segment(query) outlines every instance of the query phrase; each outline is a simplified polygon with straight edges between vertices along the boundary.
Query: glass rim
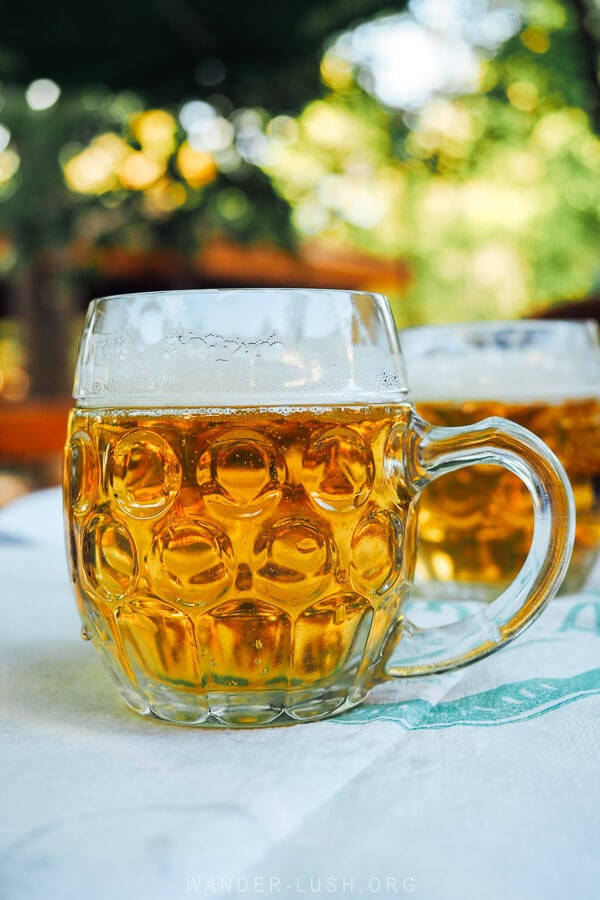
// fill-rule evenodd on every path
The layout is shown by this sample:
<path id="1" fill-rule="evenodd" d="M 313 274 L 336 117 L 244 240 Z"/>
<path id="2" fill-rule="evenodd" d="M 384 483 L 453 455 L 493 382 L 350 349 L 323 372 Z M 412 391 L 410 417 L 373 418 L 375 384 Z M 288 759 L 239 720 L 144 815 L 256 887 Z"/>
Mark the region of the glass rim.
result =
<path id="1" fill-rule="evenodd" d="M 99 295 L 90 299 L 89 304 L 111 301 L 118 301 L 141 297 L 145 298 L 206 296 L 215 294 L 282 295 L 296 294 L 301 295 L 344 295 L 354 297 L 370 297 L 388 301 L 382 292 L 362 289 L 344 288 L 309 287 L 266 287 L 254 286 L 252 287 L 232 287 L 169 289 L 161 290 L 121 292 L 114 294 Z"/>
<path id="2" fill-rule="evenodd" d="M 547 319 L 543 318 L 502 319 L 484 320 L 470 320 L 462 322 L 436 323 L 426 323 L 419 325 L 411 325 L 398 329 L 403 334 L 412 332 L 439 331 L 492 331 L 499 329 L 512 329 L 522 331 L 533 328 L 543 328 L 574 327 L 595 331 L 600 329 L 600 325 L 594 317 L 580 319 L 574 318 Z"/>
<path id="3" fill-rule="evenodd" d="M 540 319 L 530 318 L 422 325 L 399 330 L 399 337 L 408 371 L 413 399 L 417 402 L 472 401 L 539 402 L 598 397 L 600 393 L 600 329 L 596 319 Z"/>

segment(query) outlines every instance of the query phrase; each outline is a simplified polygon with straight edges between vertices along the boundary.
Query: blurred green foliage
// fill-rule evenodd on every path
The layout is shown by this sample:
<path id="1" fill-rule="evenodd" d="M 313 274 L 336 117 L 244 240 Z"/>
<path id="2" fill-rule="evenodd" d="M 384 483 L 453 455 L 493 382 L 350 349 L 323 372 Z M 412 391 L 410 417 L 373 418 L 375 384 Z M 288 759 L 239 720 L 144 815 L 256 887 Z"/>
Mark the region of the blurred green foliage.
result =
<path id="1" fill-rule="evenodd" d="M 281 194 L 290 202 L 297 231 L 329 241 L 410 259 L 415 273 L 411 290 L 393 303 L 398 321 L 408 323 L 518 316 L 556 302 L 579 297 L 598 289 L 600 273 L 600 141 L 594 127 L 598 114 L 598 83 L 589 77 L 590 61 L 582 49 L 581 23 L 571 5 L 553 0 L 538 0 L 523 3 L 521 28 L 492 58 L 482 59 L 477 89 L 462 96 L 434 96 L 410 117 L 385 107 L 358 85 L 357 73 L 331 51 L 324 61 L 324 77 L 332 89 L 323 98 L 308 104 L 271 155 L 267 168 Z"/>
<path id="2" fill-rule="evenodd" d="M 64 94 L 50 108 L 32 111 L 26 103 L 23 89 L 8 87 L 1 92 L 0 122 L 10 130 L 10 143 L 0 155 L 0 227 L 11 242 L 11 252 L 0 250 L 0 271 L 28 262 L 34 252 L 63 249 L 75 240 L 149 251 L 159 247 L 177 248 L 184 255 L 196 252 L 211 235 L 225 233 L 239 241 L 264 240 L 291 245 L 288 204 L 274 193 L 268 177 L 257 166 L 236 155 L 233 165 L 219 164 L 211 154 L 209 174 L 199 182 L 185 178 L 177 164 L 177 152 L 187 139 L 174 114 L 162 114 L 172 125 L 172 141 L 166 152 L 141 147 L 133 124 L 144 116 L 151 117 L 142 100 L 133 93 L 112 94 L 105 89 Z M 119 180 L 118 176 L 103 185 L 101 174 L 94 180 L 93 171 L 86 186 L 68 182 L 69 162 L 107 135 L 123 150 L 122 159 L 107 160 L 117 168 L 130 156 L 157 163 L 147 178 Z M 96 165 L 100 173 L 107 168 L 100 149 L 95 159 L 88 158 L 88 169 Z"/>
<path id="3" fill-rule="evenodd" d="M 5 86 L 0 93 L 0 271 L 9 274 L 44 247 L 63 251 L 76 241 L 148 250 L 171 246 L 190 256 L 212 235 L 224 234 L 242 242 L 264 240 L 290 247 L 297 241 L 317 239 L 338 248 L 358 248 L 381 256 L 408 259 L 414 272 L 409 292 L 392 300 L 401 324 L 457 319 L 509 317 L 597 290 L 600 271 L 600 156 L 598 82 L 590 55 L 591 37 L 583 28 L 579 4 L 558 0 L 523 0 L 520 28 L 493 53 L 482 54 L 476 87 L 460 95 L 439 91 L 409 113 L 385 105 L 374 95 L 359 68 L 337 54 L 335 41 L 322 59 L 323 94 L 310 100 L 296 116 L 278 115 L 263 107 L 240 108 L 224 95 L 205 92 L 201 100 L 151 110 L 137 94 L 100 90 L 66 91 L 48 108 L 31 109 L 21 88 Z"/>

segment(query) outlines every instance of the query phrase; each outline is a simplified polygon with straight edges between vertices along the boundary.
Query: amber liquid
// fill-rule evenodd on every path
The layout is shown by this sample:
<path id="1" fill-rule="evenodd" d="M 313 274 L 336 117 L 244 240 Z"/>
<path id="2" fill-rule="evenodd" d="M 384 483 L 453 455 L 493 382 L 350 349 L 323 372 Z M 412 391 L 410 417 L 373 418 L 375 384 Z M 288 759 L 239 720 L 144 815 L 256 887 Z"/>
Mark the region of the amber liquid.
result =
<path id="1" fill-rule="evenodd" d="M 411 580 L 415 552 L 410 496 L 399 477 L 385 475 L 385 446 L 391 431 L 407 428 L 409 406 L 298 411 L 173 411 L 73 410 L 66 451 L 65 494 L 73 578 L 86 633 L 94 640 L 127 701 L 136 708 L 178 721 L 201 721 L 205 715 L 226 723 L 269 721 L 283 710 L 292 718 L 309 718 L 343 705 L 354 690 L 355 702 L 368 688 L 366 673 L 383 649 Z M 256 712 L 258 695 L 264 697 L 263 712 Z M 252 694 L 253 704 L 242 703 L 246 694 Z"/>
<path id="2" fill-rule="evenodd" d="M 533 527 L 532 503 L 528 491 L 517 477 L 499 467 L 475 466 L 442 477 L 424 490 L 419 501 L 418 579 L 440 582 L 490 586 L 495 593 L 515 577 L 526 556 L 531 543 Z M 511 419 L 528 428 L 545 441 L 563 463 L 571 482 L 575 498 L 577 521 L 574 553 L 562 591 L 575 591 L 582 587 L 595 563 L 600 549 L 600 402 L 595 399 L 575 399 L 554 405 L 538 403 L 526 404 L 493 402 L 417 403 L 417 411 L 432 424 L 447 426 L 461 426 L 471 424 L 489 416 L 501 416 Z"/>

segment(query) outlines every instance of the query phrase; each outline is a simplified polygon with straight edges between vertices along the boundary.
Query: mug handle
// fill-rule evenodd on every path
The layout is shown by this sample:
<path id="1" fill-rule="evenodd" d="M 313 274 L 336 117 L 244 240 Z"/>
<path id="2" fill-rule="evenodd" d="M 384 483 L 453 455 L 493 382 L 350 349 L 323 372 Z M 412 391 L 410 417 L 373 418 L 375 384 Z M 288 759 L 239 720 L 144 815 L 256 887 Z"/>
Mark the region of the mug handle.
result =
<path id="1" fill-rule="evenodd" d="M 403 467 L 406 486 L 417 494 L 430 482 L 461 467 L 482 464 L 500 465 L 517 475 L 527 487 L 532 497 L 534 512 L 534 529 L 531 547 L 523 566 L 513 581 L 500 596 L 477 612 L 457 622 L 433 628 L 419 628 L 404 616 L 399 618 L 387 647 L 382 673 L 385 678 L 423 675 L 454 669 L 488 655 L 516 636 L 535 619 L 558 589 L 565 575 L 573 547 L 575 524 L 575 510 L 572 490 L 564 469 L 552 451 L 534 433 L 507 419 L 493 416 L 471 426 L 459 427 L 433 426 L 415 414 L 408 428 L 390 436 L 388 466 L 389 477 L 397 479 Z"/>

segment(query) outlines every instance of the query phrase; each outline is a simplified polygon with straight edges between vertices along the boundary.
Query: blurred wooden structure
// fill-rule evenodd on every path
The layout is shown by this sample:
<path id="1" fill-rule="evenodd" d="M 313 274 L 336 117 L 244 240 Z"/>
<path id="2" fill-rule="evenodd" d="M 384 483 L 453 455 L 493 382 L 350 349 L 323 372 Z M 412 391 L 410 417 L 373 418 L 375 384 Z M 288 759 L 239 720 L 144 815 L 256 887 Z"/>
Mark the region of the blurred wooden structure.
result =
<path id="1" fill-rule="evenodd" d="M 560 320 L 564 319 L 569 320 L 594 320 L 600 323 L 600 295 L 574 301 L 570 301 L 553 305 L 537 312 L 536 318 Z"/>
<path id="2" fill-rule="evenodd" d="M 65 441 L 68 412 L 72 404 L 68 397 L 54 400 L 30 400 L 17 404 L 0 404 L 0 460 L 4 463 L 26 465 L 34 465 L 49 458 L 58 451 L 62 451 Z"/>
<path id="3" fill-rule="evenodd" d="M 82 243 L 74 244 L 70 253 L 73 265 L 90 265 L 98 272 L 99 284 L 95 285 L 94 295 L 98 295 L 103 281 L 108 286 L 118 283 L 121 291 L 141 289 L 136 285 L 156 281 L 159 289 L 175 289 L 213 287 L 297 287 L 368 290 L 398 295 L 406 290 L 411 278 L 411 270 L 404 260 L 384 259 L 357 252 L 339 251 L 316 242 L 303 245 L 293 254 L 267 244 L 239 245 L 225 238 L 215 238 L 205 244 L 191 260 L 184 262 L 177 252 L 169 249 L 150 253 L 115 247 L 95 247 Z"/>
<path id="4" fill-rule="evenodd" d="M 59 484 L 61 477 L 62 455 L 66 434 L 68 413 L 71 405 L 70 398 L 54 398 L 50 399 L 32 399 L 17 403 L 0 403 L 0 506 L 14 497 L 30 489 Z"/>

